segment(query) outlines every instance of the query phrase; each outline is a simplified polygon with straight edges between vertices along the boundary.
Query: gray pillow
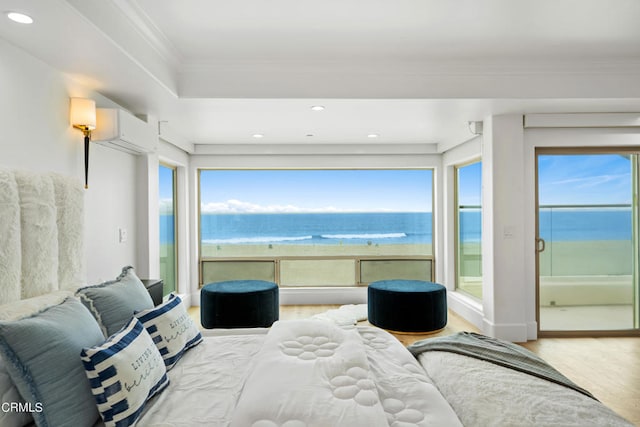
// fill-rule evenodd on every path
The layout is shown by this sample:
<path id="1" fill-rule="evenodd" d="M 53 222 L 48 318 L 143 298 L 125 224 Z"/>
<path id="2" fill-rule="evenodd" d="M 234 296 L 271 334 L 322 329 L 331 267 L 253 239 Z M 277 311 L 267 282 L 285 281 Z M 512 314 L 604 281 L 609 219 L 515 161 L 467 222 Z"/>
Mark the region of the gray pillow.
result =
<path id="1" fill-rule="evenodd" d="M 32 414 L 38 427 L 61 426 L 78 427 L 94 425 L 99 415 L 91 391 L 80 355 L 83 348 L 93 346 L 104 341 L 104 337 L 97 324 L 86 308 L 75 298 L 69 297 L 60 304 L 48 308 L 32 316 L 12 321 L 0 321 L 0 350 L 5 361 L 7 370 L 21 395 L 33 410 Z"/>
<path id="2" fill-rule="evenodd" d="M 20 407 L 21 404 L 26 405 L 10 377 L 0 351 L 0 400 L 4 406 L 0 410 L 0 426 L 5 427 L 22 427 L 29 424 L 33 424 L 33 418 L 29 407 Z M 32 316 L 50 307 L 61 304 L 67 297 L 73 297 L 73 293 L 69 291 L 56 291 L 51 293 L 45 294 L 39 296 L 13 302 L 0 306 L 0 320 L 9 321 L 13 321 Z M 16 406 L 11 407 L 12 404 Z"/>
<path id="3" fill-rule="evenodd" d="M 76 295 L 94 316 L 106 337 L 113 335 L 126 325 L 133 316 L 135 312 L 153 308 L 154 304 L 144 285 L 135 273 L 132 266 L 123 267 L 122 273 L 115 280 L 92 286 L 81 288 L 76 291 Z"/>

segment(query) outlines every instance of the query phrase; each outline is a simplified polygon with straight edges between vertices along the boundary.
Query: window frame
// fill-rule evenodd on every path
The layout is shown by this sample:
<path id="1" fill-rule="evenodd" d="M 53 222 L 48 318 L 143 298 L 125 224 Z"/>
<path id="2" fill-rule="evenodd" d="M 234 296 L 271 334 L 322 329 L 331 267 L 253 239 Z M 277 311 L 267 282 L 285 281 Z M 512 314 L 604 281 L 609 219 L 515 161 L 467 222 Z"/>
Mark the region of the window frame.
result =
<path id="1" fill-rule="evenodd" d="M 453 175 L 454 195 L 453 199 L 454 221 L 454 264 L 455 268 L 454 281 L 454 288 L 456 292 L 460 292 L 476 300 L 482 300 L 482 287 L 480 296 L 474 295 L 460 286 L 461 268 L 461 261 L 460 257 L 461 245 L 460 224 L 459 181 L 459 170 L 465 167 L 480 163 L 480 166 L 482 166 L 482 157 L 477 157 L 467 161 L 453 165 Z M 482 216 L 483 209 L 482 198 L 482 183 L 480 189 L 480 203 L 479 208 Z M 480 261 L 482 264 L 482 237 L 480 243 Z M 482 274 L 478 277 L 483 278 Z M 481 237 L 482 235 L 482 226 L 481 228 Z M 482 168 L 481 169 L 481 177 L 482 175 Z"/>
<path id="2" fill-rule="evenodd" d="M 436 166 L 420 167 L 355 167 L 343 168 L 321 167 L 290 168 L 282 167 L 258 167 L 254 168 L 238 167 L 219 167 L 201 166 L 196 168 L 197 208 L 197 239 L 198 257 L 197 261 L 198 269 L 198 288 L 204 287 L 203 278 L 203 263 L 219 261 L 226 262 L 241 261 L 254 262 L 273 262 L 275 271 L 274 275 L 278 284 L 280 277 L 280 267 L 281 261 L 296 260 L 351 259 L 355 260 L 355 284 L 347 287 L 352 288 L 367 286 L 369 283 L 361 283 L 362 274 L 360 270 L 361 261 L 391 261 L 395 260 L 408 261 L 421 261 L 426 260 L 430 261 L 431 282 L 435 280 L 436 274 L 436 258 L 435 254 L 437 234 L 435 228 L 436 218 L 436 184 L 437 170 Z M 337 255 L 332 257 L 320 256 L 309 256 L 305 257 L 287 256 L 264 257 L 260 256 L 238 257 L 223 257 L 217 258 L 203 257 L 202 244 L 202 228 L 201 224 L 202 210 L 202 183 L 201 176 L 203 171 L 283 171 L 287 170 L 314 171 L 346 170 L 353 171 L 381 170 L 410 170 L 431 171 L 431 255 L 397 256 L 384 255 L 378 256 L 355 256 L 346 257 Z M 293 286 L 286 286 L 291 289 L 300 288 Z"/>
<path id="3" fill-rule="evenodd" d="M 162 167 L 171 170 L 172 178 L 172 189 L 173 233 L 174 238 L 173 245 L 174 266 L 173 289 L 168 289 L 168 285 L 166 279 L 162 276 L 163 284 L 163 298 L 173 292 L 178 292 L 179 268 L 179 229 L 178 225 L 180 220 L 180 216 L 178 210 L 178 167 L 169 163 L 160 161 L 158 165 L 158 171 Z"/>

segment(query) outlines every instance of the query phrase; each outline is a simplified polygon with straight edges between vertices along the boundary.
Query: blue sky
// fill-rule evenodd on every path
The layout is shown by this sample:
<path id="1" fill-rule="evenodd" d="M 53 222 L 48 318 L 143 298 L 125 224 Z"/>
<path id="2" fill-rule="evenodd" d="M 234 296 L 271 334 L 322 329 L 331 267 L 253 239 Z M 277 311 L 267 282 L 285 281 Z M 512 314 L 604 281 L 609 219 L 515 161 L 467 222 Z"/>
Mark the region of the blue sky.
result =
<path id="1" fill-rule="evenodd" d="M 377 211 L 430 212 L 432 197 L 432 170 L 406 170 L 397 170 L 218 170 L 201 172 L 202 212 L 358 212 Z"/>
<path id="2" fill-rule="evenodd" d="M 473 206 L 481 206 L 481 200 L 482 185 L 481 174 L 481 162 L 476 162 L 463 167 L 458 168 L 458 183 L 459 187 L 458 192 L 458 202 L 460 205 Z"/>
<path id="3" fill-rule="evenodd" d="M 227 170 L 201 171 L 203 212 L 340 212 L 385 211 L 430 212 L 432 197 L 432 170 L 405 170 Z M 628 204 L 631 200 L 631 179 L 630 160 L 623 156 L 611 154 L 595 155 L 539 155 L 538 170 L 540 203 L 544 205 L 591 204 Z M 459 203 L 466 205 L 480 205 L 481 166 L 479 162 L 460 169 Z M 165 201 L 171 198 L 171 169 L 160 167 L 160 199 Z"/>
<path id="4" fill-rule="evenodd" d="M 160 207 L 161 213 L 169 213 L 172 209 L 173 187 L 173 169 L 160 165 L 159 170 L 159 191 Z"/>
<path id="5" fill-rule="evenodd" d="M 538 158 L 539 194 L 540 204 L 546 205 L 597 204 L 631 204 L 631 162 L 626 156 L 611 154 L 595 154 L 593 155 L 543 155 Z"/>

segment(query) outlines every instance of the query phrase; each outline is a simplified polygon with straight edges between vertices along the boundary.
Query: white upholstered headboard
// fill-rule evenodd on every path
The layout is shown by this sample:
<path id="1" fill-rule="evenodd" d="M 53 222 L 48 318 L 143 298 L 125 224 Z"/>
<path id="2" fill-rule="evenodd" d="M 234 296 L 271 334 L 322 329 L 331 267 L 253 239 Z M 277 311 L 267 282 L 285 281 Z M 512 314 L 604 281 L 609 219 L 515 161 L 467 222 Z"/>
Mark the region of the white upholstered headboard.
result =
<path id="1" fill-rule="evenodd" d="M 62 289 L 75 290 L 82 285 L 83 269 L 84 190 L 79 180 L 54 173 L 39 173 L 4 169 L 0 169 L 0 305 Z"/>

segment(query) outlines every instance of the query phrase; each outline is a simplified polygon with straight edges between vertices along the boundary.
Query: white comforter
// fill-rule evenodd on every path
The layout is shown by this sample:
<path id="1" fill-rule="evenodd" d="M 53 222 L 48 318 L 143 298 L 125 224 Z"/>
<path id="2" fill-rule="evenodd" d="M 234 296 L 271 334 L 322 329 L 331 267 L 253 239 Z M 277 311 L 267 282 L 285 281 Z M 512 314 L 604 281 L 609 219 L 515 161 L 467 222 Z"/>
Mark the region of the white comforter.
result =
<path id="1" fill-rule="evenodd" d="M 185 427 L 206 426 L 217 427 L 228 426 L 245 378 L 254 356 L 260 349 L 265 335 L 251 335 L 204 337 L 202 343 L 186 352 L 182 359 L 168 372 L 170 383 L 166 389 L 148 403 L 137 426 L 171 427 Z"/>
<path id="2" fill-rule="evenodd" d="M 436 351 L 419 355 L 421 365 L 393 336 L 378 328 L 362 327 L 343 329 L 331 323 L 317 320 L 278 321 L 270 330 L 254 331 L 249 335 L 205 336 L 203 343 L 188 351 L 169 374 L 171 385 L 149 403 L 137 425 L 158 427 L 229 426 L 251 427 L 418 426 L 519 426 L 631 426 L 626 421 L 595 400 L 557 384 L 466 356 Z"/>
<path id="3" fill-rule="evenodd" d="M 188 351 L 183 358 L 169 373 L 171 384 L 161 395 L 150 402 L 138 426 L 221 426 L 258 427 L 347 426 L 351 427 L 396 426 L 462 426 L 456 415 L 413 357 L 391 334 L 376 328 L 366 327 L 343 329 L 330 323 L 316 320 L 277 321 L 266 335 L 206 337 L 202 344 Z"/>
<path id="4" fill-rule="evenodd" d="M 357 426 L 370 427 L 395 425 L 400 426 L 454 426 L 461 425 L 452 409 L 426 377 L 413 357 L 392 337 L 379 329 L 363 328 L 345 330 L 327 322 L 308 320 L 276 323 L 267 336 L 263 346 L 256 356 L 234 413 L 231 425 L 235 427 L 282 426 L 292 427 L 313 426 Z"/>

